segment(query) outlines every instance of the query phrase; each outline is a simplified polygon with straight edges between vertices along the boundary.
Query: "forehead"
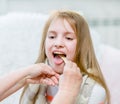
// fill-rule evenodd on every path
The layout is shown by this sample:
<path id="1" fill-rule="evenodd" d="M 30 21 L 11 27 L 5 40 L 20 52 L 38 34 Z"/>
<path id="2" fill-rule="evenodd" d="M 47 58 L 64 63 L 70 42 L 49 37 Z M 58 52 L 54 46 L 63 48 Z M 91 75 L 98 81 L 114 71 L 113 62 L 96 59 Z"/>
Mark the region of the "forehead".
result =
<path id="1" fill-rule="evenodd" d="M 74 32 L 73 28 L 72 27 L 68 21 L 67 19 L 63 18 L 56 18 L 54 19 L 53 19 L 49 27 L 48 31 L 53 30 L 60 30 L 64 28 L 67 32 L 68 31 Z"/>

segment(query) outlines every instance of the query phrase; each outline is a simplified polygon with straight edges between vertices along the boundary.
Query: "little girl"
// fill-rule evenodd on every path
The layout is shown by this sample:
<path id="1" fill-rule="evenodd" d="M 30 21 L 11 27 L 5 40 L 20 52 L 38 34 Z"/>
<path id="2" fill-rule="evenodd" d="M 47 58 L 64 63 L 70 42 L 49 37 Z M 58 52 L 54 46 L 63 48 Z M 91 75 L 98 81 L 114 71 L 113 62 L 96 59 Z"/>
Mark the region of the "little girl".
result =
<path id="1" fill-rule="evenodd" d="M 60 75 L 59 83 L 55 86 L 39 84 L 35 85 L 30 85 L 26 86 L 23 92 L 20 100 L 20 104 L 47 104 L 56 102 L 58 102 L 54 104 L 103 104 L 107 103 L 110 104 L 109 92 L 107 86 L 105 82 L 98 63 L 95 55 L 94 51 L 90 34 L 88 25 L 84 18 L 79 14 L 73 11 L 57 11 L 53 13 L 52 14 L 48 19 L 43 30 L 42 40 L 41 44 L 40 53 L 36 62 L 37 63 L 43 63 L 51 67 L 56 73 Z M 64 56 L 67 61 L 65 63 L 61 57 L 62 56 Z M 60 98 L 57 97 L 60 95 Z M 63 99 L 64 96 L 64 101 Z"/>

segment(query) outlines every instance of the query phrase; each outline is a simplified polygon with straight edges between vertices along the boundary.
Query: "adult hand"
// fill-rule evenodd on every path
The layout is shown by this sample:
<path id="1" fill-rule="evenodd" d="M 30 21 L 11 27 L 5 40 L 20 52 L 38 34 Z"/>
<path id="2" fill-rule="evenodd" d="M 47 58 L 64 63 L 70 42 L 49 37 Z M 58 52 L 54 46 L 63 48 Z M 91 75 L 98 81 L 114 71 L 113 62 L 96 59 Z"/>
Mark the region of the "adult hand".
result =
<path id="1" fill-rule="evenodd" d="M 28 67 L 28 71 L 29 73 L 26 78 L 27 83 L 38 84 L 42 84 L 40 83 L 50 85 L 54 85 L 58 84 L 58 81 L 59 75 L 53 71 L 53 69 L 49 66 L 43 63 L 38 63 L 40 64 L 35 64 L 31 66 Z"/>

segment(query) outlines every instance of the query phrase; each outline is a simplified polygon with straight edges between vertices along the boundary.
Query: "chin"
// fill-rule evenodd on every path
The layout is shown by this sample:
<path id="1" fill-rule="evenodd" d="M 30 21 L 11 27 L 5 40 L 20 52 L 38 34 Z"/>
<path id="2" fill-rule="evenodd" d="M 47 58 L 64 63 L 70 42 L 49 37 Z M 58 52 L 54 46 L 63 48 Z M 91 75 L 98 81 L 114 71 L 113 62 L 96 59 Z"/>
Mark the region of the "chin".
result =
<path id="1" fill-rule="evenodd" d="M 53 69 L 56 73 L 61 74 L 63 73 L 63 66 L 62 68 L 56 67 L 53 68 Z"/>
<path id="2" fill-rule="evenodd" d="M 51 64 L 51 66 L 56 73 L 61 74 L 63 73 L 64 65 L 64 64 L 59 65 L 55 64 Z"/>

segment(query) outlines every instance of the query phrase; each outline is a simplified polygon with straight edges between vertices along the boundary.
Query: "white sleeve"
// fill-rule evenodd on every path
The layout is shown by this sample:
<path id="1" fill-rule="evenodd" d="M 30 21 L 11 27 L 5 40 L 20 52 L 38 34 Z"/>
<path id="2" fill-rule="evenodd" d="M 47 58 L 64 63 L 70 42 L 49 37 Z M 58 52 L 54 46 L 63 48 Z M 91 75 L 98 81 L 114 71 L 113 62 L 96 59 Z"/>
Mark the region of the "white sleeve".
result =
<path id="1" fill-rule="evenodd" d="M 96 84 L 93 89 L 90 97 L 89 102 L 88 104 L 104 104 L 106 97 L 106 93 L 104 88 L 98 84 L 96 82 Z"/>

